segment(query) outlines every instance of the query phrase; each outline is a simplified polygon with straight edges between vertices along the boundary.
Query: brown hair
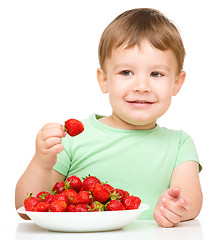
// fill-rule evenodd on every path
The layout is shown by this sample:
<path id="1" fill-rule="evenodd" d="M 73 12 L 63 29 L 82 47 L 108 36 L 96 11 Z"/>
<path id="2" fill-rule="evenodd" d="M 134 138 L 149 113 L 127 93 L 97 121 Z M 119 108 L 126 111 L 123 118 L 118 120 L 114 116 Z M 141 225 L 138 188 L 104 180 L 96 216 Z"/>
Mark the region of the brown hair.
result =
<path id="1" fill-rule="evenodd" d="M 125 49 L 133 48 L 136 44 L 140 48 L 141 40 L 147 39 L 153 47 L 162 51 L 170 49 L 175 54 L 178 64 L 178 71 L 181 71 L 183 68 L 185 53 L 184 45 L 178 30 L 175 25 L 160 12 L 158 10 L 147 8 L 141 8 L 137 9 L 129 10 L 121 14 L 114 19 L 107 27 L 104 31 L 102 35 L 100 40 L 98 53 L 100 66 L 103 68 L 105 59 L 111 57 L 112 51 L 117 48 L 125 45 Z"/>

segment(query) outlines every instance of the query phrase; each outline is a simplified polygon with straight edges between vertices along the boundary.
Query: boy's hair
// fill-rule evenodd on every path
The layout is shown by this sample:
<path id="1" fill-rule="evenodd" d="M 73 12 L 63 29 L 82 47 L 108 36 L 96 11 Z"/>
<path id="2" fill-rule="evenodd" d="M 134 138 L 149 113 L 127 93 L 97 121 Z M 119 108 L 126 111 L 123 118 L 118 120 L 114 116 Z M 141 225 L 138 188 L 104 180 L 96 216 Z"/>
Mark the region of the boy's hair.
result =
<path id="1" fill-rule="evenodd" d="M 122 46 L 126 49 L 133 48 L 136 44 L 140 49 L 140 45 L 143 39 L 148 40 L 153 47 L 162 51 L 170 49 L 174 53 L 178 63 L 178 72 L 180 72 L 183 68 L 184 59 L 185 55 L 185 51 L 182 39 L 175 25 L 160 12 L 158 10 L 147 8 L 141 8 L 137 9 L 129 10 L 121 14 L 114 19 L 107 27 L 104 31 L 102 35 L 100 40 L 98 53 L 100 66 L 102 68 L 104 67 L 104 63 L 106 58 L 110 58 L 113 50 Z"/>

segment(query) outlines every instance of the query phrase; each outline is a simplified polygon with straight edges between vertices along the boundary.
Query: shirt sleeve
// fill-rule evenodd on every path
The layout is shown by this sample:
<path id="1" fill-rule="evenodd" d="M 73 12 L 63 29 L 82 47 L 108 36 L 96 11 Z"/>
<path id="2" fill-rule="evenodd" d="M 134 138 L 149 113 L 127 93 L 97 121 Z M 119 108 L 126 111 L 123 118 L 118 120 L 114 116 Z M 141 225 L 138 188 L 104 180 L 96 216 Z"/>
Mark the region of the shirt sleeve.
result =
<path id="1" fill-rule="evenodd" d="M 72 157 L 71 158 L 72 152 L 72 144 L 73 144 L 71 139 L 70 138 L 68 134 L 67 135 L 66 137 L 62 139 L 62 143 L 64 146 L 64 150 L 57 155 L 57 161 L 53 169 L 65 176 L 67 176 L 68 173 L 71 165 L 71 161 Z"/>
<path id="2" fill-rule="evenodd" d="M 202 167 L 199 161 L 199 159 L 195 145 L 192 139 L 188 134 L 183 131 L 180 131 L 179 142 L 179 147 L 176 161 L 175 166 L 175 167 L 182 163 L 182 162 L 189 161 L 195 161 L 199 163 L 199 173 L 202 169 Z"/>

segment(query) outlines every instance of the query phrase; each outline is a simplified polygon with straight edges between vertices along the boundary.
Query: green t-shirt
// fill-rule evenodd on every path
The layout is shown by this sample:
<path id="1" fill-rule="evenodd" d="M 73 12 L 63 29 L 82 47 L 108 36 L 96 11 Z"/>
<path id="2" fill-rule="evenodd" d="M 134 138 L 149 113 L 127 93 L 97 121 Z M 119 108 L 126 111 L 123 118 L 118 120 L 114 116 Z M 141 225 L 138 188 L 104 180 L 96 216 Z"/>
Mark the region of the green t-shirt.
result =
<path id="1" fill-rule="evenodd" d="M 158 125 L 154 128 L 149 130 L 128 130 L 112 128 L 99 122 L 98 119 L 103 116 L 93 114 L 91 117 L 83 121 L 85 131 L 79 135 L 73 138 L 68 135 L 62 140 L 65 149 L 58 155 L 58 159 L 54 169 L 67 177 L 72 175 L 76 175 L 81 178 L 90 174 L 97 177 L 104 182 L 108 181 L 113 187 L 126 190 L 132 195 L 139 196 L 143 203 L 149 204 L 150 208 L 141 215 L 139 219 L 153 219 L 153 211 L 157 201 L 162 193 L 169 188 L 173 169 L 179 164 L 185 161 L 192 160 L 198 162 L 198 156 L 193 142 L 189 135 L 182 131 L 171 130 Z"/>

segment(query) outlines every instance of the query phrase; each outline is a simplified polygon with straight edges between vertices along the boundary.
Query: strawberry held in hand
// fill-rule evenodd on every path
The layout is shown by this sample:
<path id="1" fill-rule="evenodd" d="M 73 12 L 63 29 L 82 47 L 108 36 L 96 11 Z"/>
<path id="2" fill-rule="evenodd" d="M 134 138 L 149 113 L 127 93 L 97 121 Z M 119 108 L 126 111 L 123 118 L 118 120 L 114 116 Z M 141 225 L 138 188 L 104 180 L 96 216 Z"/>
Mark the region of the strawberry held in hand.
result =
<path id="1" fill-rule="evenodd" d="M 82 123 L 83 122 L 81 122 L 76 119 L 70 119 L 66 121 L 65 124 L 65 129 L 68 134 L 73 137 L 83 132 L 84 131 L 84 127 Z"/>

